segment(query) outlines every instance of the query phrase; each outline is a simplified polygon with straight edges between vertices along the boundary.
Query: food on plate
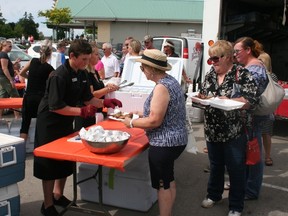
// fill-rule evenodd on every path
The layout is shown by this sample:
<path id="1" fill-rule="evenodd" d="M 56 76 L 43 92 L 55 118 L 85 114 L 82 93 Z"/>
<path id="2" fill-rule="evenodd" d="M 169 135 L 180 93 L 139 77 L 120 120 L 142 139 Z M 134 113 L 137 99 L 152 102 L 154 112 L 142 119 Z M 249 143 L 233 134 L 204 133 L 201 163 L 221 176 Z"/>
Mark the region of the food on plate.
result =
<path id="1" fill-rule="evenodd" d="M 133 118 L 133 113 L 123 112 L 118 109 L 115 109 L 113 114 L 109 114 L 113 117 L 119 119 L 125 119 L 125 117 Z"/>
<path id="2" fill-rule="evenodd" d="M 194 97 L 197 97 L 201 99 L 209 99 L 213 97 L 214 96 L 211 96 L 207 95 L 209 96 L 201 94 L 199 92 L 199 94 Z"/>

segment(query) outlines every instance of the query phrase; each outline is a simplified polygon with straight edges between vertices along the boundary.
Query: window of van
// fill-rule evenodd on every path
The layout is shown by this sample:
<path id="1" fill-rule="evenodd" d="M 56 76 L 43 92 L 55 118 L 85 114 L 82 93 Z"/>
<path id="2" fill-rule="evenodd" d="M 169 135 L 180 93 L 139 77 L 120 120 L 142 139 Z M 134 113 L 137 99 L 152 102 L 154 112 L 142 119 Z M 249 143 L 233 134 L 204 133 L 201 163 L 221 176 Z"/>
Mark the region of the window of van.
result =
<path id="1" fill-rule="evenodd" d="M 161 50 L 162 52 L 164 48 L 163 45 L 164 44 L 166 40 L 172 41 L 174 43 L 175 49 L 175 53 L 179 55 L 181 58 L 183 54 L 182 53 L 182 40 L 180 39 L 174 39 L 168 38 L 162 39 L 158 38 L 154 38 L 153 40 L 153 44 L 155 48 Z"/>

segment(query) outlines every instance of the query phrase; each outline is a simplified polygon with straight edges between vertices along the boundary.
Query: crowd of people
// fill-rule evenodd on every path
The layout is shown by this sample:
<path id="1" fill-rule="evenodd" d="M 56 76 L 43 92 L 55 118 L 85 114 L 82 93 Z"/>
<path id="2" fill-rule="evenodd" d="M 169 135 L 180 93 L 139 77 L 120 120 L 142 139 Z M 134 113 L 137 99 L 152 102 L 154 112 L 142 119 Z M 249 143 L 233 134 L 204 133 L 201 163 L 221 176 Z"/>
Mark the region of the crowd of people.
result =
<path id="1" fill-rule="evenodd" d="M 96 43 L 81 39 L 76 39 L 71 42 L 67 59 L 63 56 L 65 44 L 60 42 L 57 46 L 57 53 L 53 54 L 51 41 L 46 40 L 41 44 L 40 58 L 33 58 L 23 69 L 18 68 L 19 60 L 12 63 L 7 54 L 13 45 L 8 41 L 1 42 L 0 51 L 0 97 L 20 97 L 14 83 L 15 77 L 28 79 L 26 90 L 23 96 L 22 121 L 20 136 L 27 141 L 31 119 L 37 117 L 35 140 L 35 148 L 94 124 L 97 116 L 105 116 L 104 107 L 109 108 L 122 107 L 122 102 L 114 98 L 105 100 L 105 95 L 111 92 L 119 90 L 119 85 L 104 81 L 113 77 L 120 77 L 128 57 L 140 56 L 135 60 L 141 63 L 140 68 L 147 78 L 155 83 L 155 87 L 145 102 L 142 113 L 135 111 L 141 117 L 137 119 L 125 118 L 124 123 L 129 128 L 143 128 L 146 132 L 150 145 L 148 155 L 152 186 L 157 190 L 160 216 L 172 216 L 176 195 L 176 184 L 174 174 L 174 163 L 184 150 L 188 141 L 187 129 L 185 123 L 186 116 L 185 99 L 181 86 L 176 79 L 167 73 L 173 67 L 167 62 L 167 57 L 180 57 L 175 53 L 173 41 L 165 41 L 163 52 L 154 48 L 153 43 L 153 37 L 146 35 L 143 42 L 146 49 L 142 50 L 141 42 L 131 37 L 125 38 L 122 49 L 123 54 L 120 62 L 112 53 L 112 45 L 108 42 L 102 43 L 103 57 L 99 59 L 99 47 Z M 271 158 L 271 139 L 273 120 L 273 114 L 264 116 L 256 115 L 253 111 L 259 101 L 259 97 L 266 87 L 268 81 L 266 73 L 272 73 L 271 60 L 259 42 L 249 37 L 241 37 L 233 43 L 225 40 L 220 40 L 214 43 L 209 49 L 209 61 L 212 65 L 210 71 L 206 75 L 199 91 L 199 97 L 204 98 L 210 95 L 224 99 L 239 101 L 245 104 L 241 109 L 227 111 L 211 107 L 207 107 L 204 112 L 204 130 L 210 167 L 210 175 L 207 187 L 207 194 L 201 204 L 203 208 L 210 208 L 221 201 L 224 188 L 224 174 L 227 169 L 230 183 L 229 190 L 229 207 L 228 216 L 240 216 L 244 208 L 244 201 L 258 199 L 260 195 L 263 173 L 263 159 L 255 165 L 246 165 L 246 145 L 251 134 L 257 138 L 261 152 L 263 143 L 265 151 L 265 165 L 270 166 L 274 164 Z M 72 174 L 73 162 L 49 159 L 35 156 L 34 161 L 34 176 L 42 181 L 44 201 L 41 207 L 41 214 L 49 216 L 59 215 L 54 205 L 65 207 L 72 202 L 64 196 L 65 179 Z M 15 112 L 15 117 L 19 118 L 19 112 Z M 52 60 L 53 56 L 61 61 Z M 181 75 L 186 76 L 184 70 Z M 2 114 L 0 109 L 0 119 Z"/>

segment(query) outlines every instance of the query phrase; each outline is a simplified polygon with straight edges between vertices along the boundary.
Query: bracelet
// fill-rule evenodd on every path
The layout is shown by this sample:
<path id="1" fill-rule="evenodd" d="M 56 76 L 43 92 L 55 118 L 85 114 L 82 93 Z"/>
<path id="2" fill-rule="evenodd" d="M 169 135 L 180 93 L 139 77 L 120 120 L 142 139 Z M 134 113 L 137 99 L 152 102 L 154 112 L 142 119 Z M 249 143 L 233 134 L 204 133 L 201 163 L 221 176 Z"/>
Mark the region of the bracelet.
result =
<path id="1" fill-rule="evenodd" d="M 135 119 L 131 119 L 130 122 L 130 128 L 133 128 L 133 120 Z"/>

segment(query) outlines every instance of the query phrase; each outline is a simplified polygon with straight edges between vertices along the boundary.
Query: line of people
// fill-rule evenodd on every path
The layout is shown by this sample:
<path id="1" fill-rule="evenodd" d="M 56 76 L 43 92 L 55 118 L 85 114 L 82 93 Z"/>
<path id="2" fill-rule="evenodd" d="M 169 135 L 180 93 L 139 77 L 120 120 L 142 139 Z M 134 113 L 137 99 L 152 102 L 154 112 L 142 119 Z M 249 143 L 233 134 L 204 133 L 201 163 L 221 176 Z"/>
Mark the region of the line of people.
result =
<path id="1" fill-rule="evenodd" d="M 199 96 L 203 98 L 211 94 L 221 98 L 227 98 L 245 103 L 242 109 L 229 111 L 225 111 L 211 107 L 207 107 L 204 112 L 204 129 L 210 164 L 210 174 L 207 189 L 207 195 L 202 203 L 202 207 L 209 208 L 222 201 L 222 196 L 224 188 L 224 178 L 225 170 L 227 169 L 230 183 L 229 190 L 229 211 L 228 216 L 241 216 L 244 206 L 244 200 L 255 200 L 259 198 L 263 177 L 262 140 L 262 134 L 268 133 L 271 134 L 271 125 L 264 127 L 271 120 L 271 115 L 260 116 L 252 112 L 259 101 L 259 97 L 266 88 L 268 81 L 266 73 L 270 72 L 258 58 L 262 50 L 259 42 L 249 37 L 243 37 L 236 40 L 234 44 L 224 40 L 219 40 L 209 48 L 209 60 L 212 65 L 211 70 L 206 74 L 205 79 L 200 90 Z M 257 138 L 261 156 L 261 161 L 254 165 L 246 165 L 246 148 L 247 142 L 251 135 Z M 266 162 L 270 155 L 269 149 L 266 156 Z M 270 150 L 271 152 L 271 135 L 270 138 Z"/>
<path id="2" fill-rule="evenodd" d="M 221 201 L 224 188 L 224 178 L 225 168 L 228 172 L 230 183 L 228 216 L 241 216 L 244 206 L 244 200 L 258 199 L 260 193 L 263 175 L 263 161 L 253 166 L 246 166 L 245 161 L 246 156 L 247 132 L 255 134 L 258 138 L 259 147 L 262 149 L 261 131 L 263 122 L 269 120 L 271 116 L 257 116 L 252 112 L 267 84 L 266 67 L 258 58 L 260 54 L 260 47 L 258 42 L 247 36 L 239 39 L 233 44 L 224 40 L 219 40 L 209 48 L 210 61 L 213 65 L 207 74 L 200 90 L 200 96 L 205 97 L 211 93 L 221 98 L 227 98 L 246 103 L 241 110 L 224 111 L 211 107 L 205 108 L 204 119 L 204 130 L 206 139 L 211 170 L 207 188 L 207 195 L 202 203 L 202 207 L 209 208 Z M 121 102 L 116 99 L 103 99 L 104 95 L 119 88 L 115 84 L 104 86 L 99 73 L 94 69 L 99 60 L 97 46 L 79 38 L 71 42 L 69 50 L 69 59 L 55 70 L 52 66 L 47 63 L 51 57 L 52 50 L 48 40 L 41 48 L 41 57 L 30 61 L 20 73 L 28 78 L 27 90 L 23 102 L 23 123 L 21 129 L 21 136 L 27 140 L 29 121 L 33 116 L 37 115 L 35 142 L 35 148 L 54 140 L 70 134 L 83 126 L 87 127 L 95 123 L 95 113 L 101 113 L 103 107 L 122 107 Z M 144 111 L 139 119 L 125 118 L 124 124 L 128 127 L 137 127 L 145 129 L 150 142 L 149 155 L 149 161 L 152 185 L 158 192 L 160 216 L 171 216 L 176 196 L 176 184 L 174 178 L 174 162 L 184 150 L 187 142 L 185 99 L 179 84 L 174 78 L 166 73 L 172 67 L 167 61 L 167 55 L 156 49 L 146 49 L 137 61 L 141 62 L 141 68 L 147 79 L 155 82 L 155 88 L 144 104 Z M 41 209 L 42 215 L 59 215 L 54 205 L 66 206 L 71 203 L 64 195 L 64 190 L 66 179 L 72 172 L 73 162 L 52 160 L 47 158 L 35 157 L 34 162 L 34 176 L 42 180 L 44 199 Z M 137 53 L 138 42 L 130 38 L 127 49 Z M 111 48 L 109 43 L 104 43 L 102 47 L 107 56 Z M 119 76 L 113 70 L 110 76 Z M 174 45 L 168 42 L 167 50 Z M 76 118 L 76 128 L 72 125 Z"/>

